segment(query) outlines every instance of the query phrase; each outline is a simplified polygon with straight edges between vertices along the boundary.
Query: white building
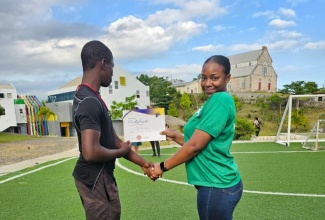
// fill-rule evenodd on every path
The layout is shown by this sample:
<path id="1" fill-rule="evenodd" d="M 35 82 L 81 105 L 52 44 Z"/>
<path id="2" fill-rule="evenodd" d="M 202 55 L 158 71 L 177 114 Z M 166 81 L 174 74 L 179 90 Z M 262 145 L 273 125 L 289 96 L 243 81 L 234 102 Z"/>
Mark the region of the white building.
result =
<path id="1" fill-rule="evenodd" d="M 11 84 L 0 84 L 0 105 L 5 109 L 5 113 L 4 115 L 0 115 L 0 132 L 4 131 L 8 131 L 17 133 L 21 133 L 25 134 L 26 132 L 26 126 L 27 120 L 26 115 L 25 106 L 24 102 L 17 100 L 17 92 L 15 87 Z"/>
<path id="2" fill-rule="evenodd" d="M 82 76 L 80 76 L 62 86 L 56 90 L 48 91 L 48 101 L 47 106 L 57 115 L 57 119 L 48 119 L 49 130 L 51 134 L 62 136 L 76 136 L 73 124 L 72 111 L 72 103 L 77 86 L 81 84 Z M 125 98 L 135 95 L 135 100 L 139 104 L 136 106 L 141 109 L 145 109 L 150 105 L 149 86 L 145 85 L 125 70 L 120 67 L 114 67 L 112 82 L 109 87 L 100 87 L 100 93 L 102 98 L 110 110 L 113 101 L 120 102 L 125 102 Z M 121 133 L 121 121 L 117 122 L 113 121 L 114 126 L 117 133 L 119 136 Z"/>
<path id="3" fill-rule="evenodd" d="M 136 95 L 135 101 L 139 102 L 137 106 L 141 109 L 147 108 L 150 104 L 149 90 L 149 86 L 144 85 L 143 83 L 138 80 L 132 75 L 125 70 L 120 67 L 114 67 L 114 71 L 111 85 L 108 87 L 101 87 L 100 92 L 102 98 L 110 110 L 110 107 L 113 101 L 120 102 L 125 102 L 125 98 L 134 95 Z M 57 102 L 72 102 L 76 88 L 80 83 L 81 85 L 82 75 L 69 82 L 56 90 L 48 91 L 48 103 Z"/>

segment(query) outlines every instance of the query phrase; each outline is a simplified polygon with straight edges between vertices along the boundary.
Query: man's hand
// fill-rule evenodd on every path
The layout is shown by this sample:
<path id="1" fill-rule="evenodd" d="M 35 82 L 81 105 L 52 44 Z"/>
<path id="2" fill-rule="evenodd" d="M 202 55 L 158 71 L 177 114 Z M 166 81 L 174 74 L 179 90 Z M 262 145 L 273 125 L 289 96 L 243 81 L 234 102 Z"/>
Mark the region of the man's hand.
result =
<path id="1" fill-rule="evenodd" d="M 162 177 L 163 172 L 160 168 L 160 163 L 155 163 L 154 165 L 154 169 L 151 170 L 150 177 L 149 175 L 147 176 L 151 178 L 149 179 L 155 180 Z"/>
<path id="2" fill-rule="evenodd" d="M 144 165 L 142 167 L 143 172 L 144 170 L 144 175 L 147 175 L 151 180 L 155 180 L 160 177 L 154 175 L 153 172 L 155 168 L 154 169 L 154 164 L 151 162 L 146 161 Z"/>
<path id="3" fill-rule="evenodd" d="M 124 156 L 128 154 L 130 152 L 131 148 L 131 142 L 129 141 L 125 141 L 127 142 L 121 142 L 119 148 L 120 151 L 121 149 L 123 156 Z"/>

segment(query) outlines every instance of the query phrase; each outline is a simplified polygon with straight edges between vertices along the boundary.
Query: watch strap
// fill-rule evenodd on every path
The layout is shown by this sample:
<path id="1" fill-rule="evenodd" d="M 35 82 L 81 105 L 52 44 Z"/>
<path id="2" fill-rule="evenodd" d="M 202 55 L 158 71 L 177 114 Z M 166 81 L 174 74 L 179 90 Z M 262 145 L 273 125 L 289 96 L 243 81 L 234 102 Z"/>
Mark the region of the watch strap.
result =
<path id="1" fill-rule="evenodd" d="M 165 162 L 164 161 L 160 163 L 160 169 L 164 172 L 168 171 L 167 170 L 167 168 L 165 166 Z"/>

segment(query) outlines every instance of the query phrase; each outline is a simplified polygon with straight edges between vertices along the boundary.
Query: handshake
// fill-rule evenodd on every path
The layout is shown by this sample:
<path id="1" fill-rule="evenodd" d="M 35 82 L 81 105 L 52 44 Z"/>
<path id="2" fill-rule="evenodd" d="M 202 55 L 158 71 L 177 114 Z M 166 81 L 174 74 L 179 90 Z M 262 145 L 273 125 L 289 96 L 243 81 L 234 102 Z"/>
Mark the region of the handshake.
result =
<path id="1" fill-rule="evenodd" d="M 143 172 L 144 170 L 144 175 L 147 175 L 151 180 L 155 181 L 156 179 L 161 178 L 163 173 L 167 171 L 166 167 L 165 166 L 165 162 L 157 163 L 154 164 L 150 162 L 146 162 L 142 167 Z"/>

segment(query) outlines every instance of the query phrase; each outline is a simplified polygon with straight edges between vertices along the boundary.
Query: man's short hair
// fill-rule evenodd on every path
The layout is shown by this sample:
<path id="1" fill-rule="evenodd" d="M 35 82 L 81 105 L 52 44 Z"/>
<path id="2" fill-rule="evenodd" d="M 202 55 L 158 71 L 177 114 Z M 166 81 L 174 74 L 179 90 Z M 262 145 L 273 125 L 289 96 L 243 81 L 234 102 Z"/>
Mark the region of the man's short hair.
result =
<path id="1" fill-rule="evenodd" d="M 84 71 L 94 68 L 97 62 L 102 60 L 105 59 L 107 63 L 114 62 L 112 61 L 113 57 L 112 53 L 110 50 L 106 45 L 99 41 L 95 40 L 94 40 L 85 44 L 81 52 L 81 58 L 83 70 Z"/>

